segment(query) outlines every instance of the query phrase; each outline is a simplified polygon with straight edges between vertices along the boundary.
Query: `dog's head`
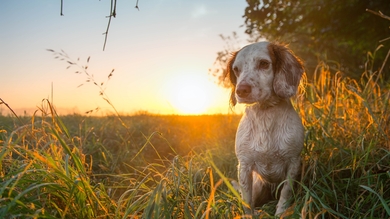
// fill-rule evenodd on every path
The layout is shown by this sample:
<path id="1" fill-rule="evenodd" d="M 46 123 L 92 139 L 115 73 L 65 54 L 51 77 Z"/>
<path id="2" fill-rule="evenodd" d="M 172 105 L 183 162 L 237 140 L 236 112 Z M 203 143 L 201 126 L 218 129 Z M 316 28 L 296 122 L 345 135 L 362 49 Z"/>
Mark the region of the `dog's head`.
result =
<path id="1" fill-rule="evenodd" d="M 227 75 L 232 85 L 232 92 L 230 101 L 233 106 L 237 103 L 241 103 L 252 104 L 258 102 L 265 102 L 276 96 L 284 99 L 289 98 L 295 95 L 302 75 L 304 71 L 302 63 L 286 46 L 274 43 L 264 42 L 258 42 L 244 47 L 233 55 L 228 64 Z"/>

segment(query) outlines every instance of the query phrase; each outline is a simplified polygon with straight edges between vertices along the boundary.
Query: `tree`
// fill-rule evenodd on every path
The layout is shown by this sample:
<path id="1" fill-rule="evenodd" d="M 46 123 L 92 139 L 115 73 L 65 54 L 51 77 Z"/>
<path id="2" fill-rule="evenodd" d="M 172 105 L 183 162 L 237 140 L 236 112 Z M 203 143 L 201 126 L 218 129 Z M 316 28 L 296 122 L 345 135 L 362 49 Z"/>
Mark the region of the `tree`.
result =
<path id="1" fill-rule="evenodd" d="M 304 60 L 309 77 L 320 60 L 326 61 L 338 64 L 340 70 L 349 76 L 356 77 L 363 73 L 364 64 L 367 58 L 367 53 L 374 50 L 381 44 L 385 44 L 385 48 L 390 48 L 390 40 L 379 42 L 390 36 L 389 21 L 366 11 L 368 9 L 375 11 L 380 11 L 387 15 L 390 15 L 390 4 L 389 0 L 346 0 L 341 1 L 337 0 L 247 0 L 248 5 L 245 10 L 244 16 L 245 20 L 246 33 L 256 40 L 262 38 L 279 41 L 286 42 L 293 51 Z M 380 67 L 387 53 L 387 49 L 379 49 L 376 54 L 376 68 Z M 389 74 L 389 68 L 387 67 L 387 74 Z"/>

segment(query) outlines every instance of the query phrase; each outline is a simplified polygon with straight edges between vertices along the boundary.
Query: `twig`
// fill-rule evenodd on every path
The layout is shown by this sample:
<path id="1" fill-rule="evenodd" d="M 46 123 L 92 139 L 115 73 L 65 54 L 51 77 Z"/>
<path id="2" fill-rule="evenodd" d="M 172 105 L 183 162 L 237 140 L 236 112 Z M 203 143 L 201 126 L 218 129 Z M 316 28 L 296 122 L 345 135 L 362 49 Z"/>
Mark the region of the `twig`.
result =
<path id="1" fill-rule="evenodd" d="M 106 17 L 110 18 L 109 19 L 107 27 L 106 32 L 102 33 L 106 36 L 105 37 L 103 48 L 103 52 L 104 51 L 106 46 L 109 30 L 111 23 L 111 21 L 112 17 L 116 18 L 116 6 L 117 0 L 111 0 L 111 2 L 110 15 Z M 139 10 L 139 5 L 138 7 L 139 0 L 137 0 L 136 3 L 136 4 L 135 8 Z"/>
<path id="2" fill-rule="evenodd" d="M 111 23 L 111 21 L 112 17 L 116 18 L 116 5 L 117 1 L 115 0 L 111 0 L 110 15 L 106 17 L 108 17 L 109 18 L 107 27 L 106 32 L 102 33 L 106 36 L 105 37 L 103 48 L 103 52 L 104 51 L 106 46 L 109 30 Z M 64 16 L 63 11 L 63 0 L 61 0 L 60 6 L 61 4 L 60 11 L 60 16 Z M 138 5 L 139 1 L 140 0 L 137 0 L 135 8 L 139 11 L 140 10 Z"/>
<path id="3" fill-rule="evenodd" d="M 366 11 L 381 17 L 385 19 L 390 20 L 390 17 L 385 15 L 381 12 L 380 11 L 378 12 L 368 9 L 366 9 Z"/>
<path id="4" fill-rule="evenodd" d="M 105 38 L 103 48 L 103 50 L 104 52 L 105 48 L 107 42 L 108 34 L 111 22 L 112 17 L 116 17 L 116 0 L 111 0 L 111 2 L 110 15 L 108 17 L 109 19 L 107 27 L 106 32 L 102 34 L 105 34 Z"/>
<path id="5" fill-rule="evenodd" d="M 387 38 L 380 40 L 379 43 L 381 43 L 390 39 L 390 37 L 387 37 Z"/>
<path id="6" fill-rule="evenodd" d="M 63 0 L 61 0 L 61 5 L 60 12 L 60 16 L 64 16 L 63 11 Z"/>

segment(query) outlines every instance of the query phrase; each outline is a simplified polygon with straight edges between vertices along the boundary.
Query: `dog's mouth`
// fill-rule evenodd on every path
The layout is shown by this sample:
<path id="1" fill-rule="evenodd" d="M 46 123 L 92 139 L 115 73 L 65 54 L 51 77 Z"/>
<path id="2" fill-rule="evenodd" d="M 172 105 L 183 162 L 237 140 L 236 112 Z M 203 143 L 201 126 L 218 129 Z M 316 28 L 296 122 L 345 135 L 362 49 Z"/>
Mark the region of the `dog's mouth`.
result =
<path id="1" fill-rule="evenodd" d="M 251 95 L 249 95 L 245 97 L 240 97 L 236 92 L 236 98 L 238 103 L 243 104 L 254 104 L 258 102 L 259 101 L 251 97 Z"/>

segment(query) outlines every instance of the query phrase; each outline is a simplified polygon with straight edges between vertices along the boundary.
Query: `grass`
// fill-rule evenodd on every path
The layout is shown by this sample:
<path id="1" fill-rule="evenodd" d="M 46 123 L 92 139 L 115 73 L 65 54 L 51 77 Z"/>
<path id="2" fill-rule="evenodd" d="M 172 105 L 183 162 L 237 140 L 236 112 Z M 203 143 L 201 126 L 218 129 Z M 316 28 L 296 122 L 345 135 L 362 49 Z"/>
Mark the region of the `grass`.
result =
<path id="1" fill-rule="evenodd" d="M 240 198 L 228 181 L 236 178 L 237 161 L 234 154 L 234 135 L 240 116 L 232 115 L 192 116 L 167 116 L 142 114 L 131 116 L 113 116 L 99 117 L 75 115 L 59 116 L 47 99 L 32 117 L 22 117 L 0 116 L 0 218 L 244 218 Z M 302 155 L 302 164 L 301 178 L 296 184 L 290 207 L 283 216 L 293 218 L 390 218 L 390 111 L 389 107 L 390 93 L 389 85 L 383 81 L 382 74 L 367 67 L 359 82 L 334 73 L 324 64 L 318 66 L 313 82 L 306 82 L 299 95 L 294 100 L 295 106 L 302 118 L 306 129 L 305 146 Z M 258 209 L 257 218 L 273 218 L 276 200 Z"/>

